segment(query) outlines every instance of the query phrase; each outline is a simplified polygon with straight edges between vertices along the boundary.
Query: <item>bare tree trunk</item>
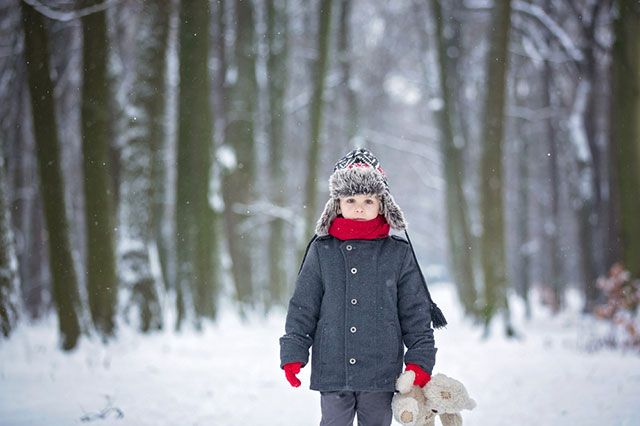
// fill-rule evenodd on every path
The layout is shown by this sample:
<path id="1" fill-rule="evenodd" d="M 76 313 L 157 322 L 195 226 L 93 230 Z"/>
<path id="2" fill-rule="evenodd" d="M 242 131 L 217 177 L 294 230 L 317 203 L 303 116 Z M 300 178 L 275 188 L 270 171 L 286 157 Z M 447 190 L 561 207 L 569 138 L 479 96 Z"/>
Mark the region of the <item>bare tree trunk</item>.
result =
<path id="1" fill-rule="evenodd" d="M 549 148 L 549 170 L 550 174 L 549 187 L 551 210 L 549 217 L 543 219 L 544 236 L 548 241 L 550 248 L 548 253 L 550 265 L 549 275 L 551 290 L 553 297 L 552 312 L 557 314 L 564 306 L 564 287 L 561 282 L 561 272 L 559 242 L 559 229 L 560 213 L 559 208 L 560 188 L 557 141 L 558 135 L 555 126 L 554 117 L 549 117 L 544 123 L 544 132 Z M 551 63 L 546 59 L 543 70 L 543 80 L 542 101 L 545 108 L 552 110 L 554 103 L 552 95 L 555 89 L 553 82 Z M 549 0 L 546 1 L 546 8 L 548 12 L 550 6 Z M 551 44 L 547 38 L 547 44 Z"/>
<path id="2" fill-rule="evenodd" d="M 517 172 L 518 180 L 516 208 L 517 216 L 516 222 L 517 226 L 517 252 L 515 256 L 516 279 L 514 283 L 516 291 L 523 300 L 525 307 L 525 315 L 527 319 L 531 319 L 532 313 L 530 297 L 531 283 L 531 266 L 532 262 L 530 214 L 529 205 L 532 179 L 529 167 L 532 141 L 530 133 L 527 129 L 527 124 L 523 118 L 515 118 L 515 131 L 518 140 L 517 153 Z M 515 89 L 514 100 L 517 107 L 526 105 L 526 98 Z M 514 83 L 516 87 L 527 77 L 516 77 Z"/>
<path id="3" fill-rule="evenodd" d="M 314 234 L 317 211 L 318 164 L 320 164 L 320 135 L 322 127 L 324 102 L 323 97 L 328 59 L 330 35 L 332 0 L 321 0 L 319 13 L 317 55 L 313 71 L 313 92 L 310 110 L 310 133 L 309 150 L 307 158 L 307 178 L 305 188 L 305 236 L 310 236 Z"/>
<path id="4" fill-rule="evenodd" d="M 351 81 L 352 75 L 351 65 L 352 59 L 352 53 L 350 49 L 351 38 L 350 23 L 353 6 L 353 2 L 349 0 L 340 0 L 339 24 L 337 52 L 338 60 L 341 72 L 341 86 L 346 106 L 346 115 L 345 119 L 346 123 L 345 141 L 347 141 L 355 148 L 354 143 L 357 142 L 353 139 L 358 135 L 358 108 L 357 95 L 354 89 Z M 339 144 L 344 147 L 344 142 Z"/>
<path id="5" fill-rule="evenodd" d="M 178 315 L 176 327 L 180 327 L 186 313 L 185 309 L 193 306 L 196 326 L 203 316 L 213 318 L 216 314 L 215 301 L 218 289 L 217 250 L 214 215 L 209 202 L 209 187 L 211 178 L 213 135 L 208 66 L 209 50 L 210 4 L 206 1 L 182 1 L 180 15 L 180 83 L 179 106 L 177 199 L 176 217 L 177 221 L 178 277 L 176 285 L 178 294 Z"/>
<path id="6" fill-rule="evenodd" d="M 446 41 L 444 35 L 444 20 L 441 6 L 439 0 L 432 0 L 431 4 L 436 26 L 436 34 L 440 91 L 444 105 L 438 116 L 441 135 L 441 148 L 443 159 L 446 189 L 445 194 L 450 267 L 454 277 L 459 298 L 465 310 L 466 314 L 474 317 L 478 315 L 476 307 L 477 294 L 473 272 L 472 239 L 467 216 L 468 209 L 463 190 L 464 176 L 464 167 L 461 149 L 455 145 L 452 118 L 457 114 L 452 89 L 456 83 L 454 77 L 449 72 L 452 67 L 447 65 L 448 59 Z"/>
<path id="7" fill-rule="evenodd" d="M 583 28 L 584 46 L 583 52 L 584 60 L 580 65 L 582 80 L 589 83 L 584 113 L 584 129 L 590 155 L 590 180 L 581 183 L 591 185 L 591 192 L 590 197 L 582 208 L 581 216 L 585 216 L 583 227 L 589 232 L 581 233 L 581 238 L 585 238 L 584 245 L 584 258 L 584 293 L 585 299 L 584 312 L 591 312 L 598 296 L 598 292 L 596 284 L 599 276 L 607 275 L 607 267 L 605 261 L 606 254 L 605 249 L 607 240 L 602 213 L 603 209 L 602 181 L 605 177 L 602 170 L 602 153 L 598 143 L 599 130 L 598 121 L 598 104 L 602 101 L 596 89 L 597 80 L 597 63 L 596 52 L 599 48 L 596 33 L 600 12 L 606 2 L 594 2 L 588 11 L 590 17 L 589 24 Z"/>
<path id="8" fill-rule="evenodd" d="M 78 317 L 79 303 L 76 272 L 74 266 L 70 247 L 63 178 L 61 170 L 59 141 L 55 118 L 53 95 L 54 90 L 50 78 L 49 55 L 45 20 L 32 6 L 22 3 L 23 20 L 25 31 L 25 54 L 29 83 L 34 130 L 39 170 L 41 193 L 43 198 L 45 216 L 48 232 L 48 243 L 54 303 L 58 312 L 60 332 L 63 350 L 70 350 L 76 347 L 80 334 L 80 325 Z"/>
<path id="9" fill-rule="evenodd" d="M 495 2 L 491 24 L 490 47 L 487 59 L 488 63 L 485 107 L 484 112 L 484 126 L 482 136 L 483 146 L 481 162 L 481 205 L 483 232 L 481 240 L 482 250 L 482 264 L 484 275 L 484 305 L 482 313 L 487 333 L 491 319 L 496 312 L 503 312 L 507 335 L 513 335 L 510 319 L 509 307 L 506 293 L 508 286 L 505 261 L 503 178 L 502 150 L 504 133 L 504 117 L 510 22 L 511 0 Z"/>
<path id="10" fill-rule="evenodd" d="M 288 28 L 287 0 L 269 0 L 267 4 L 267 39 L 269 51 L 267 60 L 269 100 L 269 119 L 270 169 L 271 185 L 270 189 L 272 202 L 277 208 L 284 208 L 286 203 L 285 190 L 284 149 L 284 137 L 285 115 L 284 105 L 287 82 Z M 268 304 L 272 305 L 285 303 L 288 292 L 287 279 L 285 264 L 285 219 L 275 215 L 270 225 L 269 248 L 269 296 Z"/>
<path id="11" fill-rule="evenodd" d="M 162 328 L 162 315 L 160 303 L 161 279 L 159 264 L 153 265 L 153 259 L 159 259 L 157 234 L 155 234 L 156 200 L 159 189 L 157 176 L 158 160 L 155 156 L 159 152 L 163 140 L 162 121 L 164 106 L 164 74 L 169 11 L 169 3 L 160 2 L 144 5 L 133 5 L 124 10 L 129 14 L 129 25 L 136 24 L 134 39 L 135 55 L 130 93 L 130 104 L 122 106 L 126 111 L 127 124 L 121 154 L 121 201 L 120 205 L 121 241 L 121 275 L 123 284 L 130 292 L 126 310 L 135 307 L 138 314 L 137 325 L 143 331 Z"/>
<path id="12" fill-rule="evenodd" d="M 149 68 L 154 70 L 150 74 L 148 81 L 153 93 L 149 95 L 148 106 L 150 116 L 149 129 L 149 140 L 151 144 L 151 154 L 152 158 L 151 167 L 151 212 L 152 234 L 156 242 L 158 256 L 162 274 L 162 283 L 165 289 L 169 287 L 172 251 L 172 241 L 173 235 L 165 231 L 165 224 L 171 219 L 166 216 L 166 207 L 169 189 L 165 187 L 167 180 L 167 169 L 166 158 L 168 149 L 167 138 L 166 114 L 167 110 L 167 93 L 169 89 L 167 82 L 167 67 L 170 31 L 170 23 L 172 14 L 175 9 L 171 1 L 164 1 L 152 6 L 148 5 L 149 13 L 158 28 L 150 28 L 154 35 L 154 42 L 150 52 L 152 64 Z"/>
<path id="13" fill-rule="evenodd" d="M 236 163 L 235 168 L 226 175 L 224 183 L 225 210 L 229 247 L 232 263 L 232 270 L 238 302 L 251 305 L 254 301 L 254 260 L 255 240 L 254 231 L 250 229 L 248 220 L 253 214 L 248 206 L 255 199 L 256 159 L 254 133 L 255 98 L 257 91 L 257 85 L 255 73 L 255 63 L 257 50 L 254 27 L 254 10 L 251 2 L 237 0 L 235 4 L 236 24 L 235 64 L 237 77 L 230 89 L 231 102 L 229 106 L 227 140 L 234 150 Z"/>
<path id="14" fill-rule="evenodd" d="M 640 32 L 640 6 L 637 2 L 629 0 L 617 0 L 618 16 L 614 24 L 615 41 L 613 47 L 612 80 L 613 105 L 612 110 L 611 142 L 614 146 L 612 151 L 615 157 L 615 170 L 617 178 L 617 193 L 622 261 L 633 277 L 640 277 L 640 222 L 637 217 L 640 210 Z"/>
<path id="15" fill-rule="evenodd" d="M 18 268 L 20 279 L 21 291 L 26 312 L 30 319 L 36 319 L 48 311 L 51 306 L 47 304 L 49 289 L 49 285 L 52 281 L 47 245 L 42 243 L 46 237 L 45 220 L 39 186 L 38 160 L 36 155 L 35 140 L 32 130 L 33 122 L 30 103 L 30 92 L 27 83 L 18 90 L 18 108 L 25 124 L 15 133 L 15 143 L 18 153 L 12 153 L 7 162 L 7 167 L 14 166 L 13 176 L 15 193 L 12 205 L 14 228 L 18 244 Z"/>
<path id="16" fill-rule="evenodd" d="M 115 331 L 115 317 L 118 285 L 115 267 L 115 250 L 113 194 L 111 171 L 110 143 L 112 131 L 110 124 L 110 100 L 107 76 L 107 47 L 106 16 L 104 10 L 82 17 L 84 38 L 83 49 L 84 67 L 82 105 L 82 125 L 84 168 L 84 186 L 86 208 L 87 242 L 87 284 L 90 310 L 95 327 L 104 337 L 113 335 Z"/>
<path id="17" fill-rule="evenodd" d="M 589 157 L 585 158 L 579 154 L 577 159 L 578 179 L 576 183 L 576 195 L 578 206 L 577 215 L 579 230 L 580 260 L 583 282 L 583 292 L 585 299 L 584 312 L 592 311 L 597 295 L 596 281 L 598 277 L 598 268 L 595 252 L 595 247 L 597 220 L 597 212 L 595 206 L 596 198 L 593 182 L 595 171 L 594 165 L 596 160 L 589 150 Z M 577 99 L 576 104 L 588 103 L 593 90 L 591 86 L 592 82 L 587 78 L 578 86 L 576 98 L 584 96 L 585 100 Z M 583 115 L 582 120 L 586 121 L 589 117 L 584 110 L 585 106 L 577 106 L 580 110 L 579 114 Z M 590 139 L 585 124 L 584 139 Z M 583 95 L 579 94 L 581 90 L 589 92 Z M 590 87 L 582 89 L 581 85 Z"/>
<path id="18" fill-rule="evenodd" d="M 529 223 L 529 174 L 528 165 L 529 159 L 528 152 L 529 141 L 522 135 L 518 159 L 519 182 L 517 207 L 518 215 L 518 241 L 519 245 L 518 256 L 518 291 L 524 302 L 525 306 L 525 316 L 530 319 L 532 315 L 530 297 L 529 299 L 531 284 L 530 276 L 531 262 L 531 255 L 529 247 L 530 232 Z"/>

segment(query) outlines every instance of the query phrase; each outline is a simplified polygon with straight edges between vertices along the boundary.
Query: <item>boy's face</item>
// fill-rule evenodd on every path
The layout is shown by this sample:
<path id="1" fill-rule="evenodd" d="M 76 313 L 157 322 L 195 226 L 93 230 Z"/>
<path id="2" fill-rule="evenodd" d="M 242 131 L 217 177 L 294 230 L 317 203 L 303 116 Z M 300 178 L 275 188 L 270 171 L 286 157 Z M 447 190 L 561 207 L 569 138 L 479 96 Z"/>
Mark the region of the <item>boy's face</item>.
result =
<path id="1" fill-rule="evenodd" d="M 377 196 L 371 195 L 358 194 L 352 196 L 341 198 L 339 200 L 339 209 L 338 213 L 341 213 L 344 218 L 358 220 L 370 220 L 374 219 L 378 216 L 380 209 L 380 202 Z"/>

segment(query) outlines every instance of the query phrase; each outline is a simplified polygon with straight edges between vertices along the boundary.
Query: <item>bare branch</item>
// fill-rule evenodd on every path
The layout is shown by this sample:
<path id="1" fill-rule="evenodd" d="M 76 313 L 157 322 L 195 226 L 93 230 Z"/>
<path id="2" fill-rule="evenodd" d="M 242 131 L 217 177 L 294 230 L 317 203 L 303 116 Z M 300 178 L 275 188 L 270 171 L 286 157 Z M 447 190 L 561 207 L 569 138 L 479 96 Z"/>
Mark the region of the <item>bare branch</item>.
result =
<path id="1" fill-rule="evenodd" d="M 576 62 L 581 62 L 584 58 L 582 52 L 574 43 L 570 36 L 561 28 L 559 24 L 555 21 L 541 8 L 539 6 L 528 3 L 522 0 L 515 0 L 513 3 L 513 10 L 515 11 L 534 18 L 548 29 L 548 30 L 558 41 L 566 53 Z"/>
<path id="2" fill-rule="evenodd" d="M 63 22 L 67 22 L 87 16 L 96 13 L 101 12 L 109 8 L 119 2 L 121 0 L 105 0 L 104 2 L 84 8 L 66 11 L 57 10 L 45 5 L 40 0 L 22 0 L 27 4 L 34 8 L 37 12 L 52 20 Z"/>

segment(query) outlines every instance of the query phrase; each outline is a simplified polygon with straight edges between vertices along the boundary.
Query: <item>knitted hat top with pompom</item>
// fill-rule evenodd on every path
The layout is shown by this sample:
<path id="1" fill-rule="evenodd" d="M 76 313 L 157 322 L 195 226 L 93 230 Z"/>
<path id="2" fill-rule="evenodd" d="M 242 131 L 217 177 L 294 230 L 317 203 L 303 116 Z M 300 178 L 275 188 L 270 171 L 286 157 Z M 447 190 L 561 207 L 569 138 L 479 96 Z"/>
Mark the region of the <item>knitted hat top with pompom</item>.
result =
<path id="1" fill-rule="evenodd" d="M 330 198 L 326 204 L 322 214 L 316 225 L 316 236 L 328 235 L 328 230 L 332 222 L 338 215 L 339 199 L 359 194 L 378 196 L 380 201 L 380 212 L 392 228 L 399 231 L 405 230 L 407 225 L 403 212 L 395 202 L 389 191 L 387 177 L 378 160 L 371 152 L 363 148 L 359 148 L 350 152 L 336 163 L 332 174 L 329 179 Z"/>

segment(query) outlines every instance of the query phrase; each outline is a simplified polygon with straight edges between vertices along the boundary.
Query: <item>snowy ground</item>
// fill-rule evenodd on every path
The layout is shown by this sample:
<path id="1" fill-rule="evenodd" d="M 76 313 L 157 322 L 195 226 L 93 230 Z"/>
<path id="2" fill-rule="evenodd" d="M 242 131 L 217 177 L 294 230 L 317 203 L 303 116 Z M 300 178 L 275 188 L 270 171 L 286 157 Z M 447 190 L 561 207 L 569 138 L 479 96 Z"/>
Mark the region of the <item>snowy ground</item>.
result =
<path id="1" fill-rule="evenodd" d="M 79 349 L 71 354 L 64 354 L 55 349 L 57 339 L 54 322 L 21 328 L 9 341 L 0 341 L 0 426 L 23 426 L 31 425 L 66 426 L 75 424 L 155 426 L 170 425 L 235 425 L 296 426 L 317 425 L 319 421 L 319 395 L 307 389 L 309 371 L 302 370 L 303 388 L 290 388 L 278 366 L 278 338 L 283 332 L 283 315 L 282 311 L 266 319 L 252 318 L 243 322 L 230 312 L 200 334 L 193 332 L 178 335 L 168 332 L 143 337 L 123 329 L 120 340 L 105 347 L 85 339 Z M 532 325 L 523 322 L 519 304 L 514 305 L 514 321 L 524 338 L 508 342 L 497 330 L 489 340 L 481 340 L 481 332 L 460 319 L 450 287 L 437 286 L 431 291 L 451 323 L 446 330 L 436 332 L 438 355 L 435 372 L 442 372 L 462 381 L 479 406 L 473 411 L 464 413 L 465 426 L 614 425 L 640 425 L 640 356 L 636 353 L 606 350 L 587 352 L 583 349 L 594 336 L 593 321 L 577 314 L 577 300 L 573 309 L 556 318 L 550 317 L 542 307 L 535 310 Z M 110 406 L 114 408 L 105 417 L 83 422 L 82 417 L 95 415 Z M 119 419 L 115 407 L 124 415 Z"/>

